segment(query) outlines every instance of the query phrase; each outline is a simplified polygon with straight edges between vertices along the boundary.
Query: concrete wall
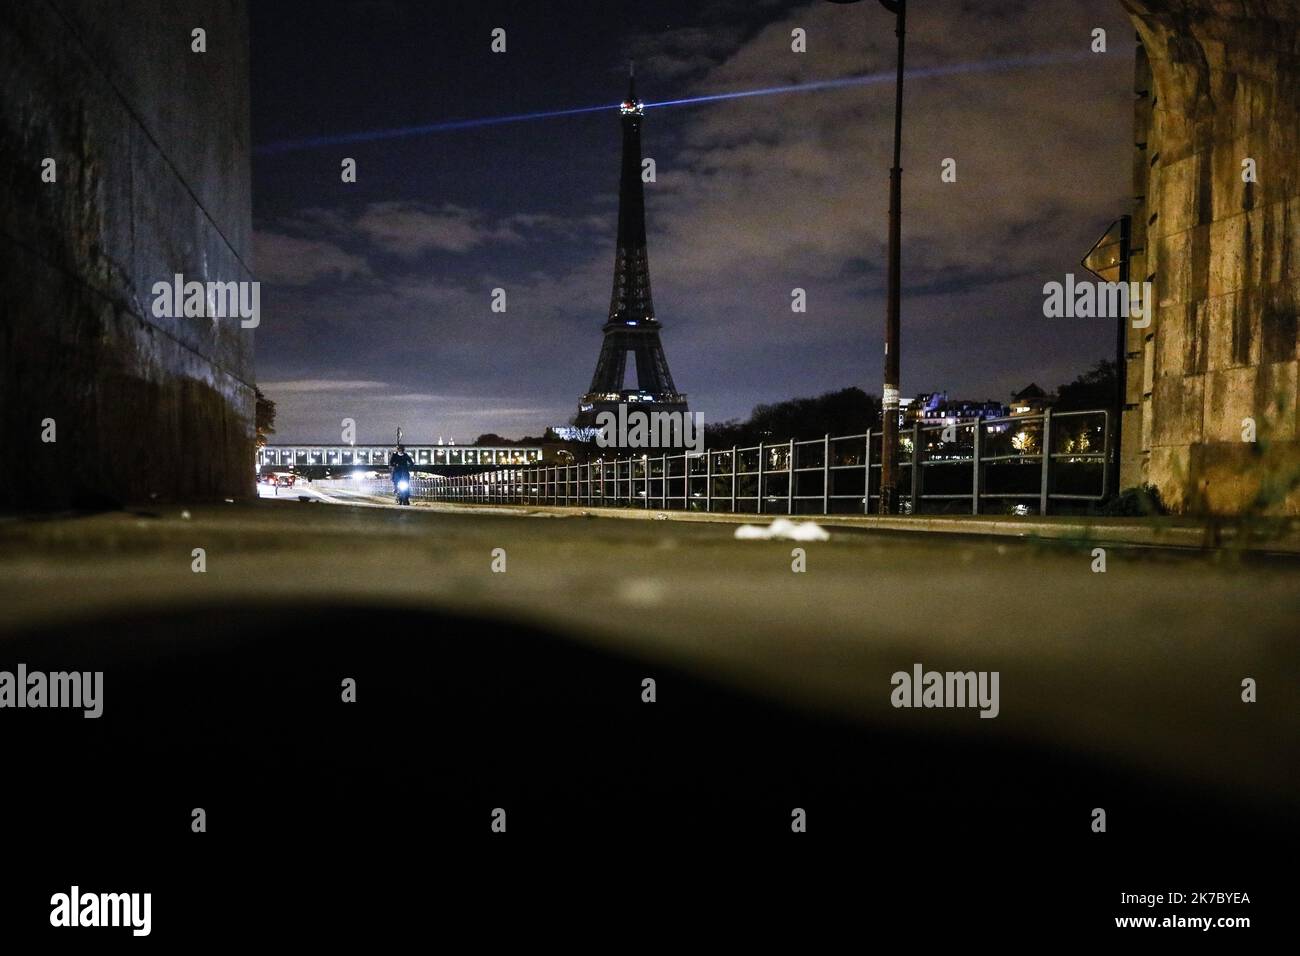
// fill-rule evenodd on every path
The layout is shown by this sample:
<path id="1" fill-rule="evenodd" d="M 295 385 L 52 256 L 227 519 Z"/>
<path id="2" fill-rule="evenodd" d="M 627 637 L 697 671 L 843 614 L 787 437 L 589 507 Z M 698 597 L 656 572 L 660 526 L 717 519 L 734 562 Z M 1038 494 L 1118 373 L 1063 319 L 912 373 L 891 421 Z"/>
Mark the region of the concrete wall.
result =
<path id="1" fill-rule="evenodd" d="M 1138 56 L 1135 182 L 1134 279 L 1151 279 L 1157 304 L 1151 329 L 1130 332 L 1123 485 L 1152 482 L 1176 511 L 1224 513 L 1300 513 L 1300 445 L 1297 427 L 1297 312 L 1300 305 L 1300 0 L 1121 0 L 1135 21 L 1144 49 Z M 1242 160 L 1256 160 L 1258 183 L 1243 183 Z M 1242 441 L 1243 419 L 1257 422 L 1258 441 Z"/>
<path id="2" fill-rule="evenodd" d="M 0 5 L 0 364 L 0 507 L 54 507 L 251 494 L 253 465 L 253 333 L 233 319 L 157 318 L 151 314 L 152 285 L 177 273 L 198 281 L 249 280 L 251 221 L 248 103 L 248 26 L 244 0 L 25 0 Z M 57 183 L 41 182 L 41 161 L 47 156 L 57 161 Z M 207 53 L 191 53 L 191 29 L 207 31 Z M 55 419 L 57 442 L 42 442 L 42 420 Z"/>

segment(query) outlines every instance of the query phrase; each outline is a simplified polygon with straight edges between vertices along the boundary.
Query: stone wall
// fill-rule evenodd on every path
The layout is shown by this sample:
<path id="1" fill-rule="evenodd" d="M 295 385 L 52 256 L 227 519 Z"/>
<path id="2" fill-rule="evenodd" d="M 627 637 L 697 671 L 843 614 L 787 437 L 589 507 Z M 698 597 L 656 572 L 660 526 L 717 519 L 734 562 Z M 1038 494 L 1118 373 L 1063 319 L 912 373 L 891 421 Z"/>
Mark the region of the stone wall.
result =
<path id="1" fill-rule="evenodd" d="M 1122 485 L 1152 482 L 1176 512 L 1300 514 L 1300 435 L 1297 430 L 1297 311 L 1300 306 L 1300 0 L 1121 0 L 1137 26 L 1143 48 L 1138 58 L 1133 279 L 1151 279 L 1157 304 L 1151 328 L 1130 331 Z M 1243 160 L 1254 159 L 1258 182 L 1243 182 Z M 1245 419 L 1256 422 L 1257 441 L 1243 441 Z"/>
<path id="2" fill-rule="evenodd" d="M 247 12 L 243 0 L 97 2 L 93 0 L 26 0 L 0 5 L 0 275 L 0 508 L 43 508 L 244 495 L 253 492 L 253 332 L 234 319 L 158 318 L 151 313 L 151 286 L 178 273 L 198 281 L 250 280 L 251 201 L 249 159 Z M 207 53 L 191 52 L 191 30 L 206 30 Z M 41 182 L 42 160 L 56 160 L 57 182 Z M 45 419 L 54 419 L 56 442 L 41 441 Z"/>

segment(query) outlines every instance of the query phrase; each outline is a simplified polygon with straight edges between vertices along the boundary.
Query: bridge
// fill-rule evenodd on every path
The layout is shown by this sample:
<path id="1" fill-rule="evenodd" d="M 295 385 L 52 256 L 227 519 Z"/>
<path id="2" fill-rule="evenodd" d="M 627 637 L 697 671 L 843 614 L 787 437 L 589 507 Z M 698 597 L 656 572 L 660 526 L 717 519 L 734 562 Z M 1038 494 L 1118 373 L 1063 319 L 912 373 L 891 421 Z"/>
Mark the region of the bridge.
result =
<path id="1" fill-rule="evenodd" d="M 266 468 L 289 468 L 320 470 L 350 467 L 373 468 L 387 466 L 392 447 L 379 445 L 319 444 L 269 444 L 257 450 L 256 462 L 259 473 Z M 418 467 L 438 468 L 458 473 L 467 466 L 477 468 L 486 465 L 507 465 L 522 466 L 542 463 L 543 453 L 541 447 L 490 447 L 418 444 L 405 443 L 405 448 Z"/>

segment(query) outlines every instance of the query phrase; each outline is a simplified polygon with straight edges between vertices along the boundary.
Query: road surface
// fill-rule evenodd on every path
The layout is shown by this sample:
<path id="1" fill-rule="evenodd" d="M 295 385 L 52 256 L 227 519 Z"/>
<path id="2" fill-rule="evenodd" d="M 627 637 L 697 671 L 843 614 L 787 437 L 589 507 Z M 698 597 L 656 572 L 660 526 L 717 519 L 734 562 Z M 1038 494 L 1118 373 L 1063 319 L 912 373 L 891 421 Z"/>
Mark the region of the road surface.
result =
<path id="1" fill-rule="evenodd" d="M 1039 742 L 1271 800 L 1299 795 L 1290 746 L 1300 738 L 1298 623 L 1300 617 L 1300 567 L 1294 563 L 1111 548 L 1100 573 L 1092 549 L 1018 541 L 836 531 L 826 543 L 736 541 L 733 525 L 508 515 L 451 506 L 331 506 L 282 491 L 282 500 L 42 521 L 10 521 L 0 527 L 0 594 L 5 632 L 85 622 L 127 608 L 176 608 L 200 602 L 379 605 L 437 609 L 530 622 L 609 650 L 673 664 L 736 688 L 880 726 L 938 726 L 959 735 Z M 976 720 L 971 712 L 898 710 L 890 704 L 891 676 L 919 662 L 929 669 L 1000 671 L 1003 703 L 997 720 Z M 1257 680 L 1259 703 L 1242 703 L 1241 681 Z M 205 549 L 206 572 L 192 571 L 194 548 Z M 804 549 L 806 571 L 792 571 L 794 547 Z"/>

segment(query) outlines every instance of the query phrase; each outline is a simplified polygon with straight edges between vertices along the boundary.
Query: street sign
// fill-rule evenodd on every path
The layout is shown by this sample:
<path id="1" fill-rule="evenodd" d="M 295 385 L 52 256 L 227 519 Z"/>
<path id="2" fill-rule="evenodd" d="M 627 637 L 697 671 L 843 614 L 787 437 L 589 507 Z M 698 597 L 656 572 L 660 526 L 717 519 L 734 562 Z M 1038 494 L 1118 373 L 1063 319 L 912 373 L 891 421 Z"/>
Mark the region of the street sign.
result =
<path id="1" fill-rule="evenodd" d="M 1128 278 L 1121 275 L 1126 255 L 1125 221 L 1128 217 L 1123 217 L 1113 223 L 1082 260 L 1082 266 L 1103 281 L 1115 282 Z"/>

